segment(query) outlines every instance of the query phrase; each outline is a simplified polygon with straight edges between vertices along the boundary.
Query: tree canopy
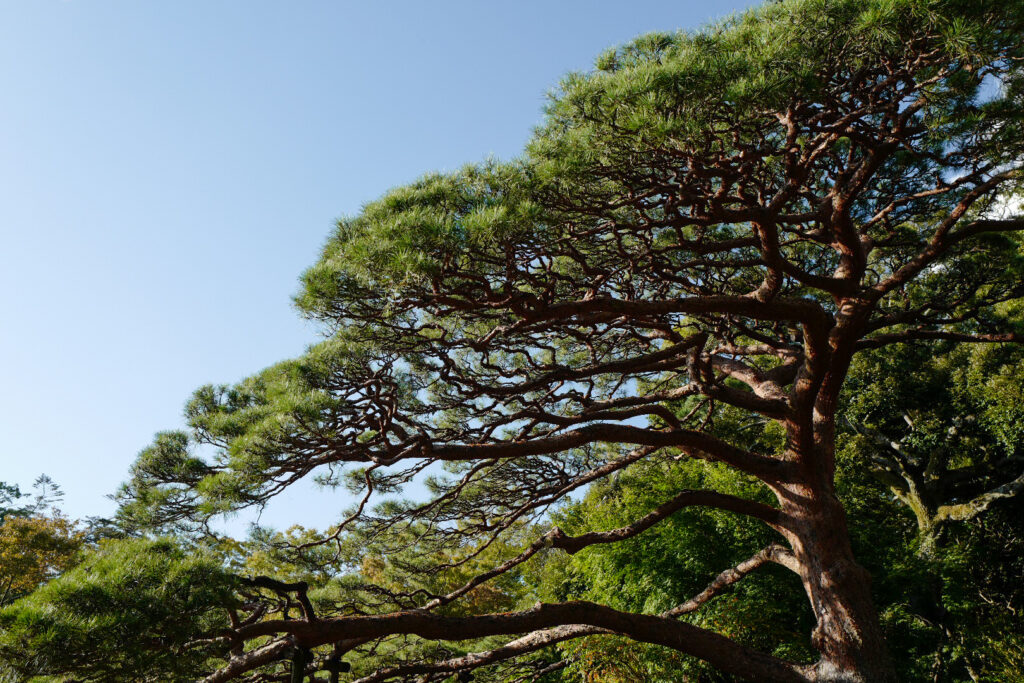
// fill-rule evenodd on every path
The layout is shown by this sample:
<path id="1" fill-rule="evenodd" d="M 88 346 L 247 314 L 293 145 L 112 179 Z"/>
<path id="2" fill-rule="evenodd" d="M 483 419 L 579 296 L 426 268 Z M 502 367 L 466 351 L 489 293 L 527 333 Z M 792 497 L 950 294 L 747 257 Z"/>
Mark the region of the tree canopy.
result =
<path id="1" fill-rule="evenodd" d="M 55 506 L 63 497 L 63 491 L 48 475 L 42 474 L 33 483 L 34 493 L 31 504 L 12 506 L 31 494 L 22 493 L 19 486 L 0 482 L 0 608 L 25 595 L 72 566 L 86 535 Z"/>
<path id="2" fill-rule="evenodd" d="M 203 386 L 186 407 L 190 432 L 164 432 L 140 455 L 120 495 L 122 523 L 135 529 L 183 532 L 199 545 L 211 516 L 263 503 L 308 475 L 356 494 L 352 513 L 322 534 L 281 534 L 266 540 L 300 575 L 321 572 L 321 586 L 294 575 L 205 583 L 197 604 L 154 619 L 186 619 L 186 627 L 136 637 L 133 649 L 156 637 L 169 652 L 201 652 L 204 681 L 279 680 L 288 661 L 293 679 L 376 661 L 358 680 L 441 679 L 502 662 L 537 677 L 565 665 L 542 657 L 555 644 L 611 635 L 700 660 L 723 675 L 771 681 L 897 681 L 866 569 L 855 559 L 847 513 L 837 491 L 838 431 L 896 440 L 892 416 L 872 404 L 870 391 L 844 405 L 843 390 L 857 363 L 886 363 L 924 344 L 1018 343 L 1024 339 L 1016 309 L 1024 292 L 1019 210 L 1024 152 L 1022 116 L 1024 5 L 1016 0 L 782 0 L 692 33 L 652 34 L 599 56 L 594 72 L 566 76 L 522 158 L 428 176 L 390 192 L 338 225 L 295 299 L 301 312 L 322 324 L 327 337 L 299 358 L 282 362 L 232 386 Z M 675 527 L 688 544 L 709 544 L 699 564 L 710 584 L 674 575 L 673 558 L 660 562 L 655 540 L 638 552 L 654 585 L 546 593 L 532 608 L 521 604 L 532 572 L 587 549 L 637 547 L 686 517 L 693 523 Z M 52 628 L 32 611 L 84 605 L 63 592 L 87 580 L 74 572 L 4 612 L 27 643 L 44 633 L 73 641 L 77 627 Z M 730 615 L 720 595 L 789 590 L 803 614 Z M 564 503 L 646 478 L 656 482 L 616 514 L 575 515 Z M 188 586 L 156 576 L 184 560 L 157 543 L 143 586 Z M 985 496 L 1017 480 L 989 469 L 971 495 Z M 944 485 L 926 494 L 932 519 L 953 503 Z M 225 618 L 205 622 L 207 598 L 223 600 Z M 430 494 L 424 499 L 400 498 L 404 486 L 421 481 Z M 590 556 L 614 582 L 614 553 Z M 938 477 L 958 476 L 958 461 L 940 457 Z M 976 396 L 950 402 L 950 411 L 978 411 Z M 880 451 L 861 465 L 867 469 L 899 458 Z M 913 426 L 919 448 L 930 448 L 928 425 Z M 909 502 L 916 478 L 890 483 Z M 57 673 L 59 665 L 37 663 L 39 673 Z M 733 555 L 756 539 L 752 555 Z"/>

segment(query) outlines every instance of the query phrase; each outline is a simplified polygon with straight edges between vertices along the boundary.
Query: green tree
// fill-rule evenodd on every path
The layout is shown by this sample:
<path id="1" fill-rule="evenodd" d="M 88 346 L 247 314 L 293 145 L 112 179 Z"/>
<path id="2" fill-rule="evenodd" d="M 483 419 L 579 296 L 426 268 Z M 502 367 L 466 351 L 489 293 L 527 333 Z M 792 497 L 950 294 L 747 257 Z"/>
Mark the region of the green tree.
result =
<path id="1" fill-rule="evenodd" d="M 218 559 L 204 553 L 188 553 L 168 539 L 108 541 L 68 572 L 0 612 L 0 680 L 21 681 L 40 675 L 58 676 L 74 670 L 76 679 L 90 681 L 187 681 L 201 674 L 215 643 L 202 643 L 203 637 L 228 627 L 227 610 L 236 604 L 237 579 L 225 571 Z"/>
<path id="2" fill-rule="evenodd" d="M 266 601 L 241 602 L 238 618 L 216 636 L 208 683 L 251 675 L 290 658 L 293 679 L 334 665 L 345 652 L 365 653 L 407 637 L 481 644 L 472 654 L 403 659 L 362 681 L 421 675 L 429 680 L 541 651 L 557 643 L 611 633 L 701 659 L 726 675 L 777 681 L 896 681 L 866 572 L 854 558 L 847 518 L 835 484 L 841 394 L 857 353 L 936 339 L 959 343 L 1022 340 L 1000 319 L 999 308 L 1023 295 L 1018 240 L 1024 217 L 997 213 L 1020 188 L 1024 147 L 1021 114 L 1024 7 L 1018 0 L 783 0 L 691 34 L 649 35 L 599 58 L 595 72 L 567 76 L 524 157 L 512 163 L 480 165 L 397 188 L 338 226 L 320 261 L 306 273 L 297 304 L 331 334 L 302 357 L 276 365 L 232 387 L 202 387 L 186 409 L 192 433 L 164 433 L 140 456 L 122 493 L 123 520 L 140 525 L 201 532 L 210 516 L 262 503 L 307 474 L 360 491 L 356 509 L 319 539 L 290 545 L 296 555 L 335 545 L 341 558 L 361 545 L 385 566 L 351 598 L 313 606 L 305 582 L 258 581 L 255 587 L 282 595 L 270 619 Z M 737 514 L 774 532 L 773 542 L 719 575 L 695 597 L 653 614 L 657 600 L 616 606 L 574 599 L 495 613 L 463 609 L 483 587 L 536 558 L 636 539 L 681 511 L 697 507 Z M 528 535 L 565 496 L 620 473 L 678 459 L 716 462 L 760 492 L 673 488 L 659 505 L 621 527 L 570 534 L 559 527 Z M 768 563 L 793 572 L 809 606 L 808 652 L 765 652 L 778 638 L 724 634 L 691 614 Z M 428 501 L 379 500 L 428 475 Z M 497 556 L 455 588 L 437 576 L 465 571 L 494 548 Z M 387 567 L 428 578 L 398 586 Z M 749 425 L 772 438 L 745 439 Z M 492 648 L 480 638 L 515 638 Z M 719 420 L 735 421 L 737 429 L 716 430 Z"/>
<path id="3" fill-rule="evenodd" d="M 1024 354 L 1019 346 L 986 346 L 967 348 L 945 344 L 924 344 L 916 346 L 899 345 L 882 353 L 862 355 L 852 374 L 847 422 L 856 436 L 849 445 L 856 457 L 869 463 L 873 475 L 913 512 L 918 530 L 918 551 L 923 555 L 931 555 L 951 523 L 973 519 L 997 504 L 1024 492 Z"/>
<path id="4" fill-rule="evenodd" d="M 73 565 L 75 556 L 82 545 L 82 533 L 76 529 L 74 523 L 59 514 L 50 515 L 11 516 L 0 522 L 0 607 L 26 594 Z"/>
<path id="5" fill-rule="evenodd" d="M 43 514 L 56 509 L 56 505 L 63 499 L 64 494 L 60 486 L 55 483 L 47 474 L 40 474 L 33 483 L 34 494 L 23 493 L 18 485 L 13 485 L 0 481 L 0 523 L 9 515 L 20 516 L 26 516 L 34 514 Z M 32 500 L 29 504 L 18 507 L 11 507 L 15 502 L 31 496 Z"/>
<path id="6" fill-rule="evenodd" d="M 1023 420 L 1020 390 L 1024 361 L 1020 346 L 984 344 L 968 347 L 944 341 L 867 353 L 858 358 L 851 370 L 845 413 L 849 424 L 841 441 L 840 466 L 841 485 L 853 517 L 864 516 L 866 532 L 858 544 L 876 577 L 875 588 L 883 606 L 883 619 L 900 654 L 905 677 L 925 680 L 1014 680 L 1024 674 L 1020 661 L 1006 655 L 1020 649 L 1024 598 L 1018 579 L 1024 569 L 1024 526 L 1020 521 L 1023 462 L 1019 434 Z M 889 543 L 878 543 L 887 534 Z"/>
<path id="7" fill-rule="evenodd" d="M 774 549 L 775 535 L 757 522 L 713 509 L 685 508 L 644 533 L 619 543 L 589 547 L 572 556 L 552 556 L 529 578 L 537 584 L 536 592 L 546 601 L 590 600 L 628 611 L 658 613 L 686 604 L 679 617 L 780 657 L 800 661 L 809 659 L 813 652 L 807 634 L 813 624 L 811 614 L 802 600 L 796 575 L 772 564 L 762 549 Z M 591 488 L 584 498 L 555 513 L 554 520 L 563 531 L 577 535 L 593 531 L 626 526 L 680 490 L 708 489 L 768 501 L 764 491 L 755 483 L 720 465 L 690 461 L 645 463 Z M 569 662 L 567 679 L 583 681 L 708 681 L 731 680 L 698 661 L 661 648 L 630 643 L 626 639 L 603 636 L 570 641 L 560 646 L 565 661 Z M 694 601 L 725 567 L 741 565 L 752 556 L 758 559 L 734 573 L 721 577 L 732 584 L 730 592 L 715 591 Z"/>
<path id="8" fill-rule="evenodd" d="M 19 486 L 0 483 L 0 606 L 6 605 L 36 588 L 72 566 L 85 536 L 74 521 L 68 519 L 55 505 L 64 497 L 61 489 L 49 476 L 42 474 L 33 483 L 34 494 L 30 503 L 15 508 L 10 505 L 31 495 L 21 492 Z"/>

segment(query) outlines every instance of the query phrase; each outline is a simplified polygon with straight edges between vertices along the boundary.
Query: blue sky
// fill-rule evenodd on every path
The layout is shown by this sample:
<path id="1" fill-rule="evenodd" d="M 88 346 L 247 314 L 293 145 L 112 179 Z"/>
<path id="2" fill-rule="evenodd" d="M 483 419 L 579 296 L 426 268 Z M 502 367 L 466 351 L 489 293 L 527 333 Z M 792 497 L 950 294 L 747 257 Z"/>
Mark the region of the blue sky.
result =
<path id="1" fill-rule="evenodd" d="M 545 93 L 569 70 L 587 69 L 599 51 L 649 31 L 691 28 L 751 3 L 633 0 L 375 2 L 21 0 L 0 2 L 0 428 L 0 480 L 27 486 L 44 471 L 66 489 L 65 511 L 74 517 L 110 514 L 114 505 L 103 497 L 115 490 L 136 454 L 157 431 L 182 427 L 182 405 L 197 385 L 234 381 L 302 350 L 318 334 L 290 307 L 298 276 L 314 259 L 337 217 L 357 213 L 363 203 L 428 171 L 450 169 L 488 157 L 515 157 L 541 117 Z M 302 489 L 267 509 L 262 522 L 325 525 L 348 503 L 343 496 Z"/>

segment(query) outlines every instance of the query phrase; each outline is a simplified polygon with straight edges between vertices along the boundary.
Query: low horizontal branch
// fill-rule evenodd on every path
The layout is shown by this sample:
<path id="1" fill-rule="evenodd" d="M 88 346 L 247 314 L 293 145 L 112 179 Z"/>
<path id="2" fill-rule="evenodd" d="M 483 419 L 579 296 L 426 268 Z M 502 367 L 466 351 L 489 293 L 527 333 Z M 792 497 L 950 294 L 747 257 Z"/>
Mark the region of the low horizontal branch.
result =
<path id="1" fill-rule="evenodd" d="M 417 675 L 467 671 L 522 656 L 564 641 L 592 635 L 612 634 L 611 631 L 590 626 L 574 624 L 533 632 L 495 649 L 466 655 L 436 662 L 422 662 L 385 668 L 355 680 L 351 683 L 379 683 L 393 678 Z"/>
<path id="2" fill-rule="evenodd" d="M 575 601 L 555 604 L 539 604 L 525 611 L 461 617 L 443 616 L 420 610 L 380 615 L 342 617 L 310 622 L 294 620 L 263 621 L 237 630 L 238 636 L 246 640 L 263 636 L 289 634 L 303 647 L 313 647 L 351 638 L 374 638 L 400 634 L 416 635 L 425 639 L 454 641 L 475 639 L 489 636 L 518 634 L 569 625 L 591 626 L 624 635 L 634 640 L 662 645 L 706 661 L 722 671 L 747 679 L 805 683 L 809 680 L 802 667 L 754 650 L 711 631 L 667 617 L 623 612 L 590 602 Z"/>
<path id="3" fill-rule="evenodd" d="M 561 642 L 587 636 L 615 634 L 614 630 L 583 624 L 569 624 L 532 632 L 494 649 L 434 662 L 419 662 L 384 668 L 358 679 L 352 683 L 377 683 L 398 677 L 428 674 L 451 673 L 475 669 L 522 656 Z M 696 610 L 752 572 L 770 562 L 777 563 L 796 571 L 795 560 L 790 551 L 777 544 L 772 544 L 748 559 L 722 572 L 701 592 L 689 600 L 661 614 L 661 617 L 675 618 Z"/>

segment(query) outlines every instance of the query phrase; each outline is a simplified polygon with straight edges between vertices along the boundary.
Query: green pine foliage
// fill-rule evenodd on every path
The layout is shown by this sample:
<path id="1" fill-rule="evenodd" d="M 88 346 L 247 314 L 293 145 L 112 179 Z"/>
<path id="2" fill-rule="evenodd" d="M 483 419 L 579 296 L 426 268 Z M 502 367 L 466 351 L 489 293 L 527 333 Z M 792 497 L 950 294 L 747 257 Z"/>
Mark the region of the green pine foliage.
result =
<path id="1" fill-rule="evenodd" d="M 215 632 L 228 624 L 225 609 L 236 604 L 237 579 L 225 571 L 220 562 L 205 553 L 187 552 L 171 539 L 110 541 L 86 556 L 77 566 L 28 596 L 0 610 L 0 680 L 22 681 L 34 676 L 57 676 L 71 672 L 82 681 L 188 681 L 200 675 L 210 653 L 201 645 L 186 646 L 195 637 Z"/>
<path id="2" fill-rule="evenodd" d="M 939 196 L 918 190 L 954 182 L 955 162 L 998 169 L 1018 163 L 1024 134 L 1019 60 L 1024 59 L 1024 3 L 1020 0 L 787 0 L 769 3 L 693 33 L 654 33 L 600 55 L 592 72 L 569 74 L 552 94 L 545 121 L 518 160 L 482 162 L 394 189 L 338 224 L 319 261 L 304 274 L 296 303 L 303 314 L 324 324 L 329 336 L 300 357 L 274 365 L 234 385 L 201 387 L 187 406 L 188 431 L 160 433 L 138 457 L 120 494 L 119 524 L 136 534 L 182 533 L 178 542 L 165 537 L 104 542 L 63 575 L 0 611 L 0 678 L 73 675 L 80 680 L 191 680 L 225 664 L 232 646 L 220 638 L 229 609 L 251 599 L 253 620 L 294 609 L 291 601 L 238 578 L 254 574 L 308 584 L 310 604 L 322 618 L 420 608 L 518 553 L 556 524 L 572 535 L 631 523 L 684 489 L 707 489 L 772 504 L 768 488 L 723 466 L 682 458 L 671 447 L 587 488 L 580 499 L 560 507 L 529 506 L 536 489 L 566 482 L 621 455 L 618 444 L 589 444 L 550 456 L 456 462 L 426 478 L 426 489 L 441 502 L 427 510 L 399 496 L 419 465 L 387 478 L 385 456 L 368 462 L 365 453 L 391 453 L 397 444 L 430 458 L 415 437 L 447 445 L 514 439 L 515 418 L 487 433 L 488 410 L 507 416 L 547 392 L 555 381 L 524 382 L 523 399 L 460 401 L 473 381 L 491 381 L 492 396 L 538 368 L 574 369 L 650 352 L 651 340 L 623 329 L 576 329 L 569 323 L 532 337 L 518 328 L 529 347 L 483 350 L 487 333 L 511 335 L 521 311 L 585 299 L 605 277 L 604 297 L 682 297 L 704 285 L 722 296 L 749 296 L 765 276 L 757 247 L 749 239 L 694 267 L 686 244 L 750 236 L 749 218 L 710 224 L 680 219 L 678 194 L 694 192 L 687 219 L 714 203 L 716 186 L 734 193 L 733 205 L 786 186 L 791 153 L 809 146 L 803 136 L 789 142 L 777 121 L 793 100 L 810 109 L 851 104 L 851 89 L 881 87 L 880 76 L 857 80 L 866 67 L 928 53 L 943 57 L 915 76 L 927 101 L 913 121 L 924 137 L 886 157 L 848 211 L 851 222 L 866 221 L 894 196 L 906 199 L 866 234 L 878 240 L 864 285 L 893 274 L 925 247 L 937 223 L 970 188 L 952 185 Z M 905 680 L 1012 680 L 1022 672 L 1019 570 L 1023 547 L 1018 503 L 932 530 L 874 467 L 877 433 L 898 440 L 911 465 L 943 447 L 945 474 L 974 469 L 997 484 L 996 468 L 1022 457 L 1022 355 L 1000 346 L 894 346 L 855 361 L 845 396 L 837 485 L 851 521 L 857 558 L 876 576 L 873 587 L 898 670 Z M 550 549 L 435 611 L 453 616 L 520 609 L 540 600 L 592 600 L 621 610 L 657 613 L 695 596 L 714 576 L 780 539 L 764 527 L 726 512 L 691 508 L 622 543 L 590 547 L 572 556 Z M 878 315 L 913 313 L 920 329 L 972 333 L 1022 328 L 1018 311 L 1024 262 L 1020 239 L 1000 234 L 960 243 L 918 278 L 880 301 Z M 798 578 L 778 567 L 762 567 L 685 619 L 791 662 L 811 662 L 813 618 Z M 260 531 L 248 541 L 206 550 L 196 539 L 211 517 L 262 504 L 307 474 L 354 492 L 364 486 L 394 497 L 370 505 L 343 530 Z M 722 675 L 676 652 L 602 635 L 534 653 L 536 663 L 569 657 L 562 681 L 725 681 Z M 502 638 L 439 644 L 409 635 L 348 652 L 355 676 L 398 662 L 445 658 L 500 645 Z M 788 445 L 780 424 L 711 401 L 701 430 L 763 454 L 782 453 Z M 794 237 L 777 250 L 808 277 L 787 279 L 781 296 L 820 303 L 824 318 L 836 313 L 835 297 L 805 283 L 837 268 L 834 245 Z M 820 165 L 809 164 L 808 188 L 834 187 L 847 157 L 867 153 L 856 142 L 884 124 L 884 107 L 839 130 Z M 685 381 L 676 375 L 594 379 L 594 400 Z M 986 216 L 1022 187 L 1019 174 L 971 215 Z M 795 347 L 799 334 L 766 324 L 752 332 Z M 19 491 L 0 484 L 0 514 L 15 514 Z M 672 320 L 693 333 L 714 326 L 707 317 Z M 687 399 L 661 406 L 680 416 L 706 404 Z M 573 398 L 543 405 L 573 423 Z M 983 97 L 993 65 L 1006 71 L 994 95 Z M 650 267 L 653 261 L 693 282 L 675 285 Z M 781 364 L 777 355 L 750 362 L 764 372 Z M 811 214 L 811 190 L 788 207 Z M 287 665 L 275 661 L 262 673 L 280 679 Z M 806 218 L 789 235 L 811 232 L 817 218 Z M 480 300 L 507 302 L 459 314 Z M 514 679 L 499 669 L 479 677 Z"/>

